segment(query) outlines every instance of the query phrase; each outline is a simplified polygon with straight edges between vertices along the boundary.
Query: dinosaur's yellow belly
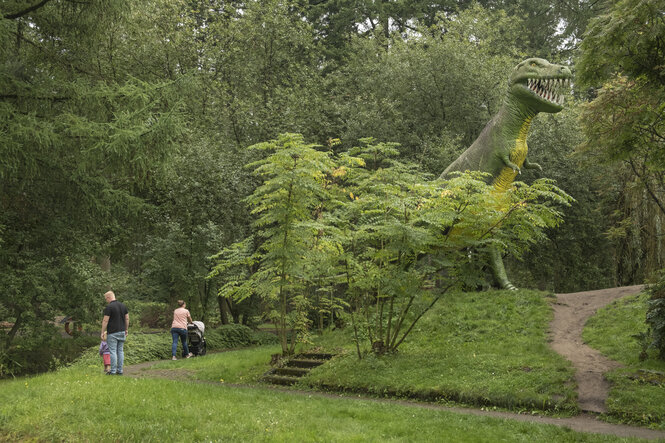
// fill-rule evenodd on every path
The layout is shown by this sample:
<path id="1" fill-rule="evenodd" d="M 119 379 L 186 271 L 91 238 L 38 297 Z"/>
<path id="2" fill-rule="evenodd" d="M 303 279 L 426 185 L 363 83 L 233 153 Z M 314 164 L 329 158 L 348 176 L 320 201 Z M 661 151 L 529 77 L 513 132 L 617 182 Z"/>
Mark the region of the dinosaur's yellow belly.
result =
<path id="1" fill-rule="evenodd" d="M 531 119 L 527 119 L 524 123 L 521 129 L 518 137 L 515 141 L 515 145 L 509 155 L 510 161 L 515 164 L 521 169 L 527 157 L 528 147 L 526 141 L 526 137 L 530 125 Z M 505 166 L 494 180 L 495 189 L 500 192 L 505 191 L 509 188 L 519 172 L 513 170 L 511 167 Z"/>

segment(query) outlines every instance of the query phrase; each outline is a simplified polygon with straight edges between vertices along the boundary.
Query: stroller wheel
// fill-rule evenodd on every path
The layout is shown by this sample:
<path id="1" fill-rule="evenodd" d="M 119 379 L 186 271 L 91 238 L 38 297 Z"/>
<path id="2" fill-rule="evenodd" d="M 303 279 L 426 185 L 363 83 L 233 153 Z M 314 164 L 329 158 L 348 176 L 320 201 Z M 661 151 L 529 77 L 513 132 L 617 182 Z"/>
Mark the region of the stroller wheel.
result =
<path id="1" fill-rule="evenodd" d="M 200 346 L 198 355 L 200 356 L 204 356 L 206 353 L 206 344 L 204 341 Z"/>

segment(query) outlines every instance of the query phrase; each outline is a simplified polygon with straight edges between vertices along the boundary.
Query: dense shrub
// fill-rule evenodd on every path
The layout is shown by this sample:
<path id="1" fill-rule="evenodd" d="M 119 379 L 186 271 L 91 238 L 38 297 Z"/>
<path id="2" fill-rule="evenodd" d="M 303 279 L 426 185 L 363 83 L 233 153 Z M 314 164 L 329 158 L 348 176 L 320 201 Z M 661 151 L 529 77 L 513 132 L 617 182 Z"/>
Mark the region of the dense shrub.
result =
<path id="1" fill-rule="evenodd" d="M 218 328 L 206 331 L 206 337 L 207 345 L 209 350 L 217 350 L 235 348 L 253 345 L 274 344 L 278 342 L 276 335 L 263 332 L 257 332 L 244 325 L 231 324 L 229 325 L 223 325 Z"/>
<path id="2" fill-rule="evenodd" d="M 40 373 L 52 370 L 63 364 L 68 364 L 77 358 L 88 348 L 99 345 L 99 337 L 84 335 L 68 338 L 63 338 L 54 330 L 48 330 L 39 335 L 27 336 L 22 336 L 16 339 L 12 346 L 7 350 L 0 352 L 0 378 Z"/>
<path id="3" fill-rule="evenodd" d="M 651 334 L 651 346 L 658 351 L 659 359 L 665 359 L 665 271 L 661 271 L 658 281 L 655 284 L 648 286 L 647 291 L 650 296 L 646 318 L 646 322 L 649 326 Z"/>
<path id="4" fill-rule="evenodd" d="M 278 339 L 275 335 L 263 332 L 258 332 L 242 325 L 231 324 L 233 325 L 225 325 L 215 329 L 206 329 L 205 335 L 207 346 L 207 350 L 213 352 L 228 349 L 244 347 L 255 345 L 276 344 Z M 135 364 L 147 361 L 170 359 L 172 338 L 166 329 L 163 333 L 138 333 L 129 335 L 124 348 L 125 356 L 125 364 Z M 77 360 L 76 365 L 92 366 L 99 365 L 101 369 L 102 361 L 98 353 L 98 348 L 96 344 Z M 179 353 L 181 348 L 179 343 Z"/>
<path id="5" fill-rule="evenodd" d="M 137 320 L 139 325 L 148 328 L 165 329 L 170 327 L 173 316 L 173 308 L 163 303 L 135 301 L 131 300 L 123 303 L 125 303 L 130 313 L 130 323 Z"/>

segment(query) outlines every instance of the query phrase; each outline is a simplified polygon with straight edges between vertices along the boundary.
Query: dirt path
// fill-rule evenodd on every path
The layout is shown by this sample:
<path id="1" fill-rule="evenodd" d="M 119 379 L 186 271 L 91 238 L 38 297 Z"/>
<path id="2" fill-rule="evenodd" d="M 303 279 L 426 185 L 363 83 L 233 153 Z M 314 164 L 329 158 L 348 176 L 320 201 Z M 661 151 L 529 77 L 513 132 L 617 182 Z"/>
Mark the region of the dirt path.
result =
<path id="1" fill-rule="evenodd" d="M 605 405 L 608 395 L 610 386 L 603 374 L 621 365 L 608 359 L 598 352 L 585 344 L 582 339 L 582 330 L 587 320 L 600 308 L 620 298 L 639 293 L 644 286 L 634 286 L 565 294 L 556 294 L 557 301 L 554 305 L 554 318 L 552 322 L 550 335 L 552 348 L 571 362 L 576 370 L 575 378 L 578 385 L 578 400 L 581 410 L 586 412 L 603 413 L 608 412 Z"/>
<path id="2" fill-rule="evenodd" d="M 640 292 L 642 286 L 625 287 L 567 294 L 557 294 L 557 301 L 554 306 L 554 318 L 551 324 L 551 347 L 569 359 L 577 370 L 576 378 L 579 388 L 579 400 L 581 409 L 587 412 L 575 417 L 557 418 L 478 409 L 456 408 L 421 402 L 353 396 L 266 386 L 222 384 L 212 382 L 192 380 L 187 369 L 171 370 L 160 370 L 151 368 L 156 362 L 147 362 L 126 367 L 124 374 L 135 377 L 154 377 L 214 385 L 224 389 L 269 389 L 292 395 L 303 395 L 380 402 L 387 402 L 422 408 L 441 410 L 465 414 L 562 426 L 576 431 L 665 441 L 665 432 L 639 427 L 607 423 L 597 419 L 596 413 L 604 411 L 609 386 L 602 375 L 619 364 L 607 359 L 583 343 L 581 335 L 584 324 L 598 309 L 619 298 Z"/>

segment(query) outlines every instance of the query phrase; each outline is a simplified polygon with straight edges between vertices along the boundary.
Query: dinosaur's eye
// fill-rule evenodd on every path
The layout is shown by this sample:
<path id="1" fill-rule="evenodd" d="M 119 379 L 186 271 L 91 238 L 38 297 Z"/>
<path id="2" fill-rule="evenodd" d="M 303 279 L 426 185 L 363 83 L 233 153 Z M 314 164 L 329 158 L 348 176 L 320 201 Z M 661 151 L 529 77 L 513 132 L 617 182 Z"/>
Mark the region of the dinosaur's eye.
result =
<path id="1" fill-rule="evenodd" d="M 531 65 L 532 67 L 536 67 L 538 65 L 534 62 L 532 62 Z"/>

